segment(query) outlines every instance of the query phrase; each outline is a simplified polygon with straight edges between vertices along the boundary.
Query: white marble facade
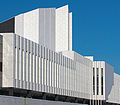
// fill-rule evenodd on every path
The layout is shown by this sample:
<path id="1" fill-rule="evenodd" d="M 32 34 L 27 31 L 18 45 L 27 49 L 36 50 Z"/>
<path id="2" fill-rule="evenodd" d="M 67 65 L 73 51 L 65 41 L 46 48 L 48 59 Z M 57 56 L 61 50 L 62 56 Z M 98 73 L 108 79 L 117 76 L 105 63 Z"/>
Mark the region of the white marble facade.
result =
<path id="1" fill-rule="evenodd" d="M 68 50 L 72 50 L 72 11 L 70 14 L 69 11 L 68 5 L 58 8 L 40 8 L 15 16 L 15 34 L 16 34 L 23 37 L 28 39 L 34 42 L 42 45 L 56 52 L 64 51 Z"/>
<path id="2" fill-rule="evenodd" d="M 11 87 L 25 89 L 43 92 L 45 92 L 62 95 L 77 97 L 82 98 L 90 99 L 91 93 L 90 88 L 91 90 L 91 84 L 90 86 L 91 79 L 91 75 L 90 77 L 92 67 L 92 63 L 89 59 L 85 58 L 79 54 L 75 53 L 74 56 L 75 59 L 71 59 L 67 57 L 60 53 L 57 53 L 41 45 L 39 45 L 31 41 L 12 33 L 10 34 L 4 34 L 3 37 L 3 78 L 2 83 L 3 81 L 2 87 Z"/>
<path id="3" fill-rule="evenodd" d="M 15 28 L 15 33 L 2 33 L 0 36 L 0 51 L 0 62 L 2 62 L 2 72 L 0 72 L 0 78 L 2 78 L 0 81 L 0 86 L 5 87 L 11 87 L 30 90 L 50 93 L 69 96 L 87 99 L 98 100 L 106 100 L 106 102 L 115 103 L 120 103 L 120 85 L 119 83 L 120 79 L 120 75 L 114 73 L 114 68 L 105 62 L 103 61 L 94 61 L 92 56 L 83 56 L 77 53 L 72 50 L 72 12 L 69 11 L 68 5 L 58 8 L 40 8 L 15 16 L 15 24 L 14 22 Z"/>

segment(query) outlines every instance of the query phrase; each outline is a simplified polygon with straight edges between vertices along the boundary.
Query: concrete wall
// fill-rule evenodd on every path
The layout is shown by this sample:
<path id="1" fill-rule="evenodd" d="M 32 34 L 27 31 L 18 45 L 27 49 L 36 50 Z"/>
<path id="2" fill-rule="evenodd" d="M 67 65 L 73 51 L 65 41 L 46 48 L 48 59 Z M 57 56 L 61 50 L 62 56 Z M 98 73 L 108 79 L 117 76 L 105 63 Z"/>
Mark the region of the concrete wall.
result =
<path id="1" fill-rule="evenodd" d="M 20 14 L 20 15 L 15 16 L 15 32 L 16 34 L 21 36 L 24 37 L 25 37 L 24 34 L 24 14 Z"/>
<path id="2" fill-rule="evenodd" d="M 7 87 L 13 87 L 14 85 L 13 86 L 14 74 L 14 67 L 13 69 L 14 65 L 14 60 L 13 62 L 14 58 L 14 54 L 15 56 L 14 51 L 14 47 L 13 49 L 14 43 L 13 44 L 14 37 L 12 35 L 14 34 L 11 33 L 6 33 L 5 35 L 4 33 L 3 40 L 3 60 L 2 64 L 3 62 L 2 66 L 3 64 L 2 77 L 2 86 Z"/>
<path id="3" fill-rule="evenodd" d="M 74 56 L 75 59 L 73 60 L 64 56 L 61 54 L 52 51 L 41 45 L 39 45 L 29 40 L 23 38 L 14 34 L 4 34 L 3 37 L 4 54 L 3 59 L 4 64 L 3 73 L 3 87 L 13 87 L 31 90 L 56 94 L 64 95 L 82 98 L 86 98 L 89 99 L 90 97 L 90 87 L 89 82 L 91 81 L 90 76 L 92 66 L 92 62 L 89 60 L 76 53 Z"/>
<path id="4" fill-rule="evenodd" d="M 24 14 L 24 37 L 31 40 L 32 41 L 36 42 L 37 44 L 39 41 L 39 9 L 38 9 L 25 13 Z"/>
<path id="5" fill-rule="evenodd" d="M 70 14 L 69 11 L 68 5 L 61 7 L 56 9 L 56 52 L 72 50 L 72 11 Z"/>
<path id="6" fill-rule="evenodd" d="M 115 73 L 114 74 L 114 80 L 113 78 L 114 83 L 111 90 L 109 95 L 108 98 L 107 102 L 116 103 L 120 103 L 120 75 L 119 75 Z"/>
<path id="7" fill-rule="evenodd" d="M 69 13 L 69 24 L 68 22 L 69 26 L 68 24 L 69 28 L 69 33 L 68 36 L 69 34 L 68 38 L 69 36 L 69 41 L 68 42 L 69 48 L 68 48 L 71 52 L 72 48 L 72 13 L 73 12 Z"/>
<path id="8" fill-rule="evenodd" d="M 61 7 L 56 9 L 57 8 L 42 8 L 36 9 L 26 13 L 21 14 L 17 16 L 15 16 L 15 32 L 16 34 L 28 39 L 44 46 L 52 50 L 57 52 L 69 50 L 72 50 L 72 13 L 69 13 L 69 9 L 67 4 L 66 6 Z"/>
<path id="9" fill-rule="evenodd" d="M 93 63 L 93 67 L 95 71 L 94 73 L 95 77 L 94 79 L 95 83 L 95 95 L 93 95 L 93 99 L 100 100 L 105 100 L 105 90 L 106 92 L 105 87 L 105 62 L 103 61 L 94 61 Z M 102 93 L 101 88 L 101 68 L 103 68 L 103 95 L 100 93 Z M 99 89 L 98 92 L 98 96 L 97 93 L 97 67 L 98 69 L 98 73 L 99 77 L 98 80 L 99 78 L 98 82 L 99 86 L 98 84 Z"/>
<path id="10" fill-rule="evenodd" d="M 105 64 L 105 88 L 106 92 L 105 90 L 106 100 L 108 99 L 108 95 L 110 94 L 112 87 L 114 83 L 114 68 L 110 65 L 106 63 Z"/>
<path id="11" fill-rule="evenodd" d="M 55 40 L 56 42 L 55 37 L 55 10 L 57 9 L 53 8 L 39 8 L 39 44 L 40 44 L 54 51 L 55 51 Z"/>
<path id="12" fill-rule="evenodd" d="M 40 9 L 36 9 L 26 13 L 21 14 L 17 16 L 15 16 L 15 32 L 16 34 L 28 39 L 32 41 L 42 45 L 54 51 L 55 51 L 55 8 L 38 8 Z"/>
<path id="13" fill-rule="evenodd" d="M 31 40 L 37 43 L 44 45 L 46 47 L 51 49 L 51 50 L 59 52 L 59 51 L 66 50 L 72 50 L 72 13 L 69 13 L 68 6 L 68 5 L 56 9 L 54 8 L 41 8 L 22 14 L 21 14 L 15 17 L 15 33 L 26 38 Z"/>
<path id="14" fill-rule="evenodd" d="M 92 70 L 91 72 L 92 68 L 92 61 L 75 52 L 73 51 L 63 51 L 62 54 L 63 55 L 71 59 L 75 62 L 75 72 L 74 72 L 70 74 L 75 74 L 70 77 L 74 87 L 73 87 L 77 93 L 75 94 L 80 94 L 80 97 L 87 98 L 91 99 L 92 97 L 91 98 L 92 93 L 91 93 L 92 91 L 92 78 L 91 74 L 92 76 Z M 74 81 L 79 81 L 77 82 Z M 88 94 L 89 92 L 90 94 Z"/>
<path id="15" fill-rule="evenodd" d="M 112 66 L 103 61 L 93 61 L 93 67 L 95 70 L 95 95 L 93 95 L 93 99 L 102 100 L 107 100 L 108 98 L 108 96 L 110 93 L 113 83 L 114 75 L 113 77 L 114 71 L 114 70 Z M 99 75 L 99 82 L 98 80 L 99 84 L 99 92 L 97 96 L 97 69 L 98 67 Z M 102 93 L 102 88 L 101 90 L 102 85 L 101 80 L 102 82 L 101 78 L 101 74 L 102 70 L 100 69 L 103 69 L 103 96 Z"/>
<path id="16" fill-rule="evenodd" d="M 56 51 L 58 52 L 63 51 L 67 51 L 69 47 L 68 42 L 69 44 L 69 35 L 68 37 L 69 33 L 69 29 L 68 31 L 69 25 L 69 12 L 68 5 L 61 7 L 56 9 Z"/>
<path id="17" fill-rule="evenodd" d="M 54 101 L 42 100 L 38 99 L 24 98 L 16 97 L 8 96 L 4 96 L 0 95 L 0 105 L 85 105 L 87 104 L 82 104 L 72 103 L 62 102 Z"/>

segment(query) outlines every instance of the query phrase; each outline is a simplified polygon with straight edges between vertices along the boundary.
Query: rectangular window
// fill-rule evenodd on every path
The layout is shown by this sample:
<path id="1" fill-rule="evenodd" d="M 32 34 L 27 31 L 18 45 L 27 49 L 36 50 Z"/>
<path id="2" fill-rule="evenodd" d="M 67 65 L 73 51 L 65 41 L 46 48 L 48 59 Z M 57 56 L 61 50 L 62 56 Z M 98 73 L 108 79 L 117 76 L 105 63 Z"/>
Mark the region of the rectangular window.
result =
<path id="1" fill-rule="evenodd" d="M 49 49 L 49 62 L 51 59 L 51 51 Z"/>
<path id="2" fill-rule="evenodd" d="M 95 68 L 93 68 L 93 95 L 95 95 Z"/>
<path id="3" fill-rule="evenodd" d="M 101 68 L 101 95 L 103 95 L 103 68 Z"/>
<path id="4" fill-rule="evenodd" d="M 44 47 L 43 53 L 44 55 L 44 60 L 46 57 L 46 48 Z"/>
<path id="5" fill-rule="evenodd" d="M 40 53 L 42 59 L 43 56 L 43 49 L 41 45 L 41 55 Z"/>
<path id="6" fill-rule="evenodd" d="M 48 48 L 46 48 L 46 58 L 48 61 Z"/>
<path id="7" fill-rule="evenodd" d="M 97 95 L 99 95 L 99 68 L 97 68 Z"/>
<path id="8" fill-rule="evenodd" d="M 2 62 L 0 62 L 0 70 L 2 73 Z"/>

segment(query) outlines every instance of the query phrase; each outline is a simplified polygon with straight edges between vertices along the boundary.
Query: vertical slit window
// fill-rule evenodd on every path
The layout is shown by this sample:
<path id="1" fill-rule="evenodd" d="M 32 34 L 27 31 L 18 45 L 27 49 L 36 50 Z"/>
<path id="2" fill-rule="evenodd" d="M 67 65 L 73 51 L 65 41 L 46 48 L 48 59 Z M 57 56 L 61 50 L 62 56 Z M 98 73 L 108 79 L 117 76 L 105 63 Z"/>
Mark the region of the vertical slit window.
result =
<path id="1" fill-rule="evenodd" d="M 93 68 L 93 95 L 95 95 L 95 68 Z"/>
<path id="2" fill-rule="evenodd" d="M 101 68 L 101 95 L 103 95 L 103 68 Z"/>
<path id="3" fill-rule="evenodd" d="M 2 62 L 0 62 L 0 70 L 2 73 Z"/>
<path id="4" fill-rule="evenodd" d="M 99 69 L 97 67 L 97 95 L 99 95 Z"/>

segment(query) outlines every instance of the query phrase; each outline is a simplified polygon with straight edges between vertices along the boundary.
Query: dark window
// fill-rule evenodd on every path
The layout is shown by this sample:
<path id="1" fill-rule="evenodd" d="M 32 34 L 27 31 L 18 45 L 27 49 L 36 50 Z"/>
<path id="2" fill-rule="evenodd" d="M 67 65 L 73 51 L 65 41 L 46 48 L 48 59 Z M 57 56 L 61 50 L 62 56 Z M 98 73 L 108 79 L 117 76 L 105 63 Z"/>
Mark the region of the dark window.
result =
<path id="1" fill-rule="evenodd" d="M 43 49 L 41 45 L 41 59 L 43 56 Z"/>
<path id="2" fill-rule="evenodd" d="M 2 73 L 2 62 L 0 62 L 0 70 Z"/>
<path id="3" fill-rule="evenodd" d="M 93 68 L 93 95 L 95 95 L 95 68 Z"/>
<path id="4" fill-rule="evenodd" d="M 10 19 L 1 23 L 0 24 L 0 33 L 14 33 L 14 23 L 15 19 L 13 18 Z"/>
<path id="5" fill-rule="evenodd" d="M 103 95 L 103 68 L 101 68 L 101 95 Z"/>
<path id="6" fill-rule="evenodd" d="M 99 69 L 97 67 L 97 95 L 99 95 Z"/>

